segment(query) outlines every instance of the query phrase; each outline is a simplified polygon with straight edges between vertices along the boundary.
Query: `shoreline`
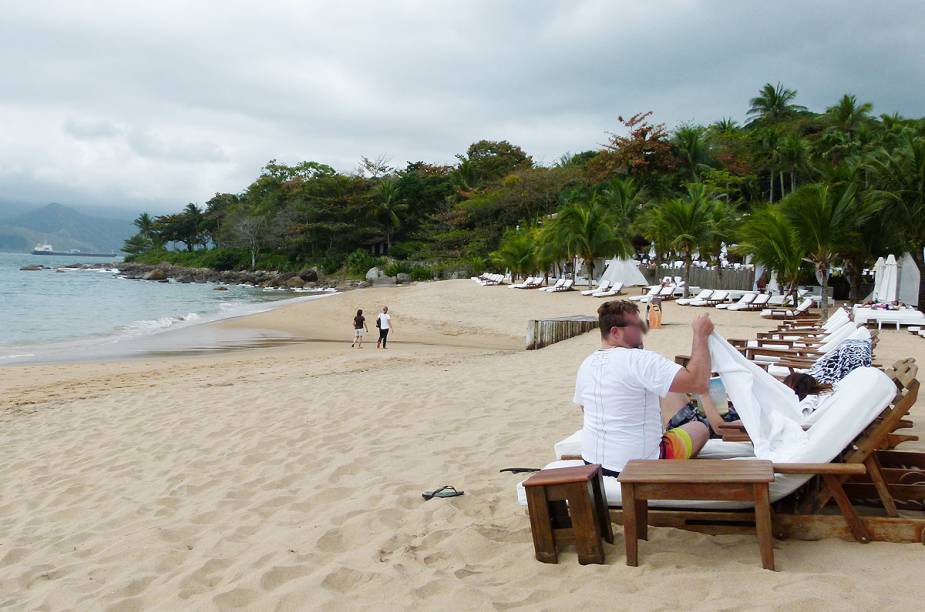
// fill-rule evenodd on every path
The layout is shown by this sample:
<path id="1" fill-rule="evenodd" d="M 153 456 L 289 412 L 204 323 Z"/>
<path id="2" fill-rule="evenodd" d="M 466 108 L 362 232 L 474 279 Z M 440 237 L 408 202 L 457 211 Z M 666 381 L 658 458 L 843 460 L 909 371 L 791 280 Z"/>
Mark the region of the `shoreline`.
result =
<path id="1" fill-rule="evenodd" d="M 125 331 L 24 345 L 8 345 L 1 349 L 12 354 L 0 357 L 0 368 L 26 365 L 131 359 L 152 355 L 192 354 L 213 351 L 238 350 L 265 345 L 268 339 L 284 342 L 291 339 L 287 334 L 254 329 L 248 334 L 243 327 L 233 331 L 220 326 L 223 322 L 249 317 L 299 303 L 309 302 L 343 293 L 339 291 L 297 295 L 273 301 L 258 301 L 242 302 L 228 310 L 204 315 L 194 313 L 195 319 L 161 317 L 172 321 L 169 325 L 147 331 Z"/>

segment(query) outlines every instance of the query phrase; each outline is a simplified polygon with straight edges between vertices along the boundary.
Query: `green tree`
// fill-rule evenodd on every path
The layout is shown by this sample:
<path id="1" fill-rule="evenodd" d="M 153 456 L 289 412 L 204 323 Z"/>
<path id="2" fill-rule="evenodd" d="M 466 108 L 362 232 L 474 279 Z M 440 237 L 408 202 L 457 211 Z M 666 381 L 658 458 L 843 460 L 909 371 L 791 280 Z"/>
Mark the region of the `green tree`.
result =
<path id="1" fill-rule="evenodd" d="M 508 230 L 504 235 L 497 250 L 491 254 L 491 261 L 503 269 L 510 270 L 514 279 L 519 276 L 527 276 L 536 270 L 535 247 L 535 241 L 533 231 L 529 228 L 521 228 Z"/>
<path id="2" fill-rule="evenodd" d="M 797 94 L 796 90 L 784 88 L 780 82 L 775 86 L 767 82 L 762 88 L 757 96 L 749 101 L 749 109 L 746 115 L 751 119 L 752 123 L 759 122 L 770 124 L 781 120 L 790 118 L 797 114 L 808 110 L 803 106 L 793 103 Z"/>
<path id="3" fill-rule="evenodd" d="M 890 232 L 910 253 L 918 268 L 923 281 L 920 286 L 918 306 L 925 304 L 925 266 L 922 249 L 925 244 L 925 138 L 907 133 L 899 141 L 893 150 L 880 149 L 871 154 L 865 164 L 874 185 L 871 195 L 883 206 L 883 211 L 889 221 Z"/>
<path id="4" fill-rule="evenodd" d="M 677 154 L 683 161 L 683 165 L 687 167 L 691 180 L 697 183 L 700 179 L 700 174 L 703 169 L 709 168 L 710 158 L 709 144 L 705 137 L 706 129 L 701 126 L 690 124 L 685 124 L 676 129 L 672 138 L 672 142 L 676 148 Z"/>
<path id="5" fill-rule="evenodd" d="M 822 313 L 824 318 L 828 316 L 828 302 L 826 294 L 831 269 L 851 241 L 859 239 L 859 233 L 864 222 L 877 211 L 878 205 L 871 199 L 859 198 L 855 184 L 850 184 L 841 188 L 834 188 L 824 183 L 814 183 L 802 187 L 787 197 L 782 204 L 784 215 L 792 225 L 798 241 L 806 253 L 807 259 L 812 262 L 822 283 Z"/>
<path id="6" fill-rule="evenodd" d="M 377 188 L 375 196 L 375 211 L 377 217 L 384 227 L 387 250 L 391 249 L 393 233 L 401 226 L 401 215 L 408 207 L 402 198 L 398 183 L 395 179 L 382 179 Z"/>
<path id="7" fill-rule="evenodd" d="M 738 242 L 733 251 L 742 255 L 750 255 L 754 261 L 777 273 L 778 279 L 786 289 L 786 293 L 795 294 L 806 252 L 798 239 L 793 226 L 784 214 L 780 205 L 766 205 L 753 211 L 737 230 Z"/>
<path id="8" fill-rule="evenodd" d="M 558 251 L 566 253 L 570 259 L 582 258 L 588 270 L 589 283 L 593 278 L 595 266 L 594 259 L 603 257 L 630 252 L 631 247 L 615 233 L 611 213 L 601 203 L 575 201 L 564 206 L 556 215 L 550 224 L 551 228 L 548 236 L 559 245 Z"/>
<path id="9" fill-rule="evenodd" d="M 668 246 L 682 255 L 685 266 L 685 281 L 684 294 L 686 298 L 689 294 L 690 272 L 695 251 L 709 249 L 715 242 L 716 229 L 715 220 L 717 214 L 715 208 L 720 205 L 710 194 L 706 186 L 700 183 L 687 184 L 686 194 L 681 197 L 663 201 L 657 206 L 656 223 L 660 226 L 660 230 L 668 239 Z"/>

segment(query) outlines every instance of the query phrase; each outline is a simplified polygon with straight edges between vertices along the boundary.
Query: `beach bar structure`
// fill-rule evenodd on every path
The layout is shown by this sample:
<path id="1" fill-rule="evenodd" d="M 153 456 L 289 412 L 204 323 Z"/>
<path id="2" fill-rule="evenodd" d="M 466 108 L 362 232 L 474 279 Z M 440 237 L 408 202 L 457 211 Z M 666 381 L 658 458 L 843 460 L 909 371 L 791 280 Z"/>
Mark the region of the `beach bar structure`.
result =
<path id="1" fill-rule="evenodd" d="M 574 315 L 545 319 L 533 319 L 528 322 L 526 341 L 526 350 L 532 350 L 539 349 L 569 338 L 586 333 L 598 327 L 598 318 L 594 316 L 582 315 Z"/>

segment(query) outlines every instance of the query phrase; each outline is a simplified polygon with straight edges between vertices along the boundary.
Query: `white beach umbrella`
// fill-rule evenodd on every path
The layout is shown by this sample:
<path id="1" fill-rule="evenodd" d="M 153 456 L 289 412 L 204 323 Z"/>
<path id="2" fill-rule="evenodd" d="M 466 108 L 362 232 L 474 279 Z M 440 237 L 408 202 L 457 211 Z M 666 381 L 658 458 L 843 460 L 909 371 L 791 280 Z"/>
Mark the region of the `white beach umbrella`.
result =
<path id="1" fill-rule="evenodd" d="M 886 259 L 883 270 L 883 281 L 878 297 L 878 301 L 885 303 L 891 303 L 897 301 L 898 277 L 898 268 L 896 260 L 891 253 Z"/>
<path id="2" fill-rule="evenodd" d="M 874 287 L 872 295 L 872 300 L 875 302 L 880 301 L 880 292 L 883 284 L 884 276 L 884 271 L 885 261 L 883 257 L 879 257 L 875 264 L 873 269 L 875 278 L 874 283 Z"/>
<path id="3" fill-rule="evenodd" d="M 778 280 L 776 271 L 772 271 L 770 279 L 768 284 L 766 288 L 768 292 L 772 294 L 777 294 L 781 292 Z"/>

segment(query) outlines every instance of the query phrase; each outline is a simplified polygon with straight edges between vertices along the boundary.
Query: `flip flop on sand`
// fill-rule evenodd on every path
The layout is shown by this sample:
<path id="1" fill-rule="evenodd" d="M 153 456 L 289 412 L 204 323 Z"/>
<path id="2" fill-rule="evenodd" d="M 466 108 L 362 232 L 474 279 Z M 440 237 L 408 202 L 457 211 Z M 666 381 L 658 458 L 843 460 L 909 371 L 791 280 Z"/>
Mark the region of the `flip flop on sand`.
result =
<path id="1" fill-rule="evenodd" d="M 458 491 L 452 486 L 446 485 L 433 491 L 426 491 L 422 493 L 422 497 L 426 500 L 429 500 L 435 497 L 442 498 L 446 498 L 464 495 L 464 491 Z"/>

